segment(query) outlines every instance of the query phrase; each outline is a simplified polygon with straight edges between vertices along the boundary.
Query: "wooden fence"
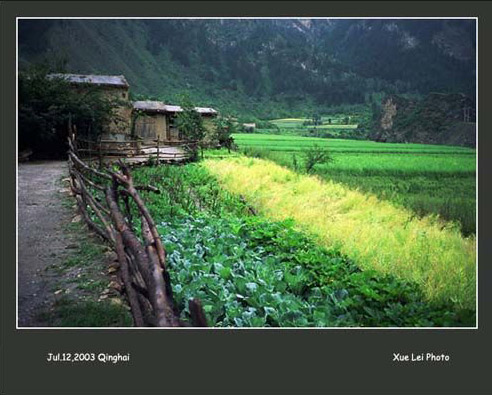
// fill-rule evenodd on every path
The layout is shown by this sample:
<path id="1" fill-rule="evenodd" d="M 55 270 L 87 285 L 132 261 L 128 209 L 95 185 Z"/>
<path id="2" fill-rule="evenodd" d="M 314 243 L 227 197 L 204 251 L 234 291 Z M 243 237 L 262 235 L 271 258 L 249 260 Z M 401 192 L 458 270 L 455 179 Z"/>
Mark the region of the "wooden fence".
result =
<path id="1" fill-rule="evenodd" d="M 119 275 L 123 283 L 123 288 L 130 306 L 135 326 L 177 327 L 182 326 L 207 326 L 205 316 L 199 300 L 193 299 L 188 302 L 192 322 L 182 322 L 174 301 L 168 268 L 166 264 L 166 253 L 153 220 L 139 192 L 143 190 L 160 193 L 157 188 L 149 185 L 135 185 L 129 167 L 120 160 L 118 163 L 120 171 L 114 171 L 102 168 L 96 169 L 80 158 L 76 140 L 73 135 L 69 139 L 69 156 L 68 161 L 71 184 L 71 189 L 74 195 L 80 212 L 88 226 L 106 241 L 117 254 L 119 265 Z"/>
<path id="2" fill-rule="evenodd" d="M 128 163 L 135 164 L 147 163 L 152 160 L 158 163 L 175 163 L 186 162 L 191 158 L 192 154 L 197 148 L 197 142 L 193 141 L 164 141 L 159 139 L 149 140 L 127 140 L 121 141 L 100 139 L 93 140 L 77 137 L 78 155 L 89 163 L 97 162 L 101 167 L 103 163 L 108 163 L 116 161 L 120 158 L 125 158 Z"/>

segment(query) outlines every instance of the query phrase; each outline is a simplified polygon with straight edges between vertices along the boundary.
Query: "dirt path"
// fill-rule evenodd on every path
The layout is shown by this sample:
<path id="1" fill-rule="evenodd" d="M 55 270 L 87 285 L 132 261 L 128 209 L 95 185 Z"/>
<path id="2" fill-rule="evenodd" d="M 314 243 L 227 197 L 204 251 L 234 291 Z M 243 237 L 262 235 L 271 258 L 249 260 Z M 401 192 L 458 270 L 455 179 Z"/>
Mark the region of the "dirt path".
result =
<path id="1" fill-rule="evenodd" d="M 66 161 L 49 161 L 19 164 L 18 173 L 18 316 L 18 323 L 19 327 L 30 326 L 43 326 L 38 315 L 53 303 L 53 296 L 52 285 L 55 280 L 55 276 L 45 269 L 58 262 L 66 256 L 68 247 L 73 243 L 72 237 L 63 230 L 66 224 L 70 222 L 73 215 L 70 209 L 62 204 L 63 193 L 61 189 L 67 187 L 60 182 L 61 178 L 68 174 Z"/>

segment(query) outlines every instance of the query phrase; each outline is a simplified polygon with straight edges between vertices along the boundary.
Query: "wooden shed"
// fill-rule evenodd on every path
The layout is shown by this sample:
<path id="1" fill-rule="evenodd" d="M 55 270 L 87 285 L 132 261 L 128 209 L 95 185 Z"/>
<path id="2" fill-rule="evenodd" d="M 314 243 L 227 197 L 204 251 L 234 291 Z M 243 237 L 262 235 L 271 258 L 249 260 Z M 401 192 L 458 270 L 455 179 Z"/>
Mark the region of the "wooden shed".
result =
<path id="1" fill-rule="evenodd" d="M 162 141 L 170 141 L 169 124 L 166 110 L 166 106 L 163 102 L 157 101 L 135 101 L 133 104 L 133 132 L 134 136 L 142 138 L 144 141 L 149 140 L 154 140 L 158 138 Z"/>

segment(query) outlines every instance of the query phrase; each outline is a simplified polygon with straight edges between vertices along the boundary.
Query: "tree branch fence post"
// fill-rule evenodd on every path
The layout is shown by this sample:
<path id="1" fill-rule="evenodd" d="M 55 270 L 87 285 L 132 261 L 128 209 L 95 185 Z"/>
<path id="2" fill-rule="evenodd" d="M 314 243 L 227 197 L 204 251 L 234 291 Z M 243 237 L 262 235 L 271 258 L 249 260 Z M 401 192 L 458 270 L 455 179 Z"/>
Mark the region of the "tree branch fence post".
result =
<path id="1" fill-rule="evenodd" d="M 71 189 L 74 195 L 81 215 L 89 227 L 107 242 L 116 254 L 119 264 L 118 273 L 124 285 L 123 289 L 131 309 L 135 326 L 149 326 L 170 327 L 190 326 L 188 322 L 182 320 L 173 297 L 172 286 L 166 262 L 166 253 L 153 219 L 138 191 L 144 190 L 159 193 L 156 187 L 149 185 L 135 185 L 130 170 L 127 165 L 120 160 L 118 164 L 121 171 L 104 170 L 102 164 L 101 140 L 99 140 L 99 169 L 97 170 L 80 158 L 76 146 L 75 131 L 68 138 L 69 152 L 68 162 L 71 184 Z M 193 298 L 189 303 L 191 326 L 206 326 L 206 317 L 199 301 Z M 133 215 L 136 212 L 140 218 L 141 232 L 140 237 L 134 228 Z M 159 162 L 159 148 L 160 142 L 158 139 L 157 146 Z M 119 206 L 125 207 L 124 212 Z M 100 199 L 102 193 L 105 199 Z M 74 124 L 71 129 L 75 130 Z M 89 148 L 89 153 L 93 150 Z"/>

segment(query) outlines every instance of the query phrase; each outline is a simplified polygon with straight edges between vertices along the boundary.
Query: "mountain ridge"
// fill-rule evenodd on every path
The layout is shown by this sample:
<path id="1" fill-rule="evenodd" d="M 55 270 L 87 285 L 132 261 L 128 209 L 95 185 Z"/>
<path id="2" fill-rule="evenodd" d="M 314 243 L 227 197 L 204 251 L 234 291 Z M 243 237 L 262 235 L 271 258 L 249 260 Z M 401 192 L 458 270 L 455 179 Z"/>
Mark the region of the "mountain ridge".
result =
<path id="1" fill-rule="evenodd" d="M 475 95 L 475 22 L 471 20 L 419 20 L 265 19 L 161 20 L 19 20 L 19 62 L 21 68 L 48 59 L 65 58 L 65 71 L 79 73 L 123 74 L 128 80 L 135 98 L 152 98 L 172 102 L 178 101 L 181 93 L 188 92 L 197 104 L 216 107 L 226 112 L 252 115 L 262 118 L 309 113 L 341 105 L 366 104 L 382 94 L 427 94 L 434 91 Z"/>

